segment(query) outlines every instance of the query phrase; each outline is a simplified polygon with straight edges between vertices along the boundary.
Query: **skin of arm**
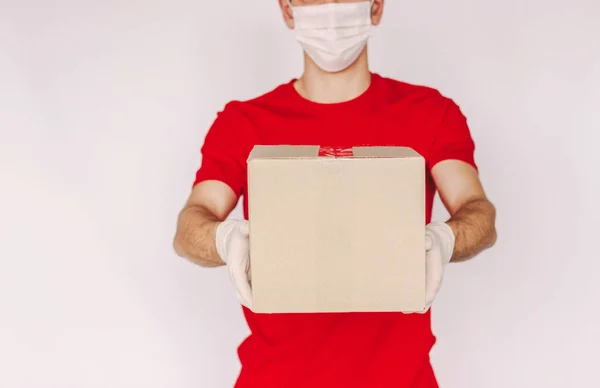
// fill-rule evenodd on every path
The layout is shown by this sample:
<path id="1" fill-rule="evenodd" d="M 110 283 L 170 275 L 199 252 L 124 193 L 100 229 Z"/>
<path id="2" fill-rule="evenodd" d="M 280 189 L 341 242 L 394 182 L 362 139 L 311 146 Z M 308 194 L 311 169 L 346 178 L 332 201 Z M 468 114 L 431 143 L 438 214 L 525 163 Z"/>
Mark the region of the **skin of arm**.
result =
<path id="1" fill-rule="evenodd" d="M 464 162 L 456 160 L 447 160 L 438 163 L 433 167 L 431 173 L 437 188 L 441 200 L 451 216 L 447 223 L 452 229 L 456 239 L 454 250 L 451 262 L 462 262 L 471 259 L 482 251 L 491 247 L 495 244 L 497 237 L 495 225 L 496 210 L 493 204 L 488 200 L 481 183 L 476 168 Z"/>
<path id="2" fill-rule="evenodd" d="M 225 264 L 217 253 L 216 244 L 216 230 L 218 226 L 229 214 L 237 203 L 237 197 L 232 189 L 225 183 L 218 181 L 205 181 L 197 184 L 193 189 L 184 207 L 178 216 L 176 233 L 173 242 L 173 246 L 176 254 L 202 267 L 218 267 Z"/>

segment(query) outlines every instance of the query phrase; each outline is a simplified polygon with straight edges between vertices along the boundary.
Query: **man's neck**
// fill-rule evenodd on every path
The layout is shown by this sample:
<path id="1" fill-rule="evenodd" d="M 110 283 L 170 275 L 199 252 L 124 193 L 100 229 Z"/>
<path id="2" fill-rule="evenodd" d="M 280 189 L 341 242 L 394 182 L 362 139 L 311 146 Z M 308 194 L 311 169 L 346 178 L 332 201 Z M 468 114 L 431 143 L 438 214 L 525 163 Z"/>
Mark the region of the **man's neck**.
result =
<path id="1" fill-rule="evenodd" d="M 296 82 L 294 86 L 301 96 L 311 101 L 319 103 L 337 103 L 351 100 L 359 96 L 367 90 L 371 81 L 371 74 L 369 70 L 366 47 L 357 60 L 349 68 L 337 73 L 328 73 L 319 68 L 309 57 L 305 55 L 305 69 L 303 75 Z"/>

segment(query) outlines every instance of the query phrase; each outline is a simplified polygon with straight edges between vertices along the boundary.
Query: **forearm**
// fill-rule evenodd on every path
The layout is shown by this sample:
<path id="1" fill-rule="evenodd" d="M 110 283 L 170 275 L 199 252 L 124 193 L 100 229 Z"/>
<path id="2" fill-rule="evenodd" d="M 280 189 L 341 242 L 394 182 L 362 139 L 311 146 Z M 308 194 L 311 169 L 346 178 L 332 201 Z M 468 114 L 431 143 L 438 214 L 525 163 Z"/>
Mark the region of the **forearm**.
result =
<path id="1" fill-rule="evenodd" d="M 217 227 L 221 221 L 220 219 L 205 208 L 201 206 L 188 206 L 180 214 L 178 220 L 177 230 L 173 245 L 175 250 L 178 255 L 189 260 L 194 263 L 204 267 L 216 267 L 224 264 L 217 252 L 215 235 Z"/>
<path id="2" fill-rule="evenodd" d="M 496 216 L 495 206 L 486 199 L 476 199 L 468 202 L 462 206 L 455 212 L 447 223 L 453 231 L 455 238 L 454 252 L 451 261 L 456 262 L 466 261 L 472 258 L 482 251 L 494 245 L 496 238 L 495 220 Z"/>

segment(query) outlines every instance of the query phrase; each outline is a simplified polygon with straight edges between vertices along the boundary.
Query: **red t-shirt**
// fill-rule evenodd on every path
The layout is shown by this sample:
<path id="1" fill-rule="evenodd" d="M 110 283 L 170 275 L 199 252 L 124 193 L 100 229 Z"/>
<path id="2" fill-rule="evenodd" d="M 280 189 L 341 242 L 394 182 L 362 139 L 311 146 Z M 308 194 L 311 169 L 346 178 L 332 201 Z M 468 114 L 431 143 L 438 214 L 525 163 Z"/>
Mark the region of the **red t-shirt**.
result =
<path id="1" fill-rule="evenodd" d="M 474 146 L 466 120 L 457 105 L 433 89 L 400 82 L 372 74 L 372 82 L 364 93 L 351 101 L 333 104 L 320 104 L 306 100 L 297 93 L 291 81 L 253 100 L 230 102 L 218 115 L 207 135 L 202 150 L 202 162 L 195 181 L 218 180 L 228 184 L 238 196 L 244 196 L 244 213 L 247 218 L 247 158 L 254 145 L 377 145 L 409 146 L 425 157 L 427 166 L 426 221 L 430 220 L 435 187 L 429 171 L 435 164 L 445 159 L 458 159 L 474 166 Z M 235 387 L 286 388 L 304 387 L 433 388 L 438 387 L 429 359 L 429 353 L 435 342 L 430 323 L 430 314 L 370 313 L 284 314 L 256 314 L 243 307 L 244 314 L 252 334 L 239 346 L 238 353 L 243 368 Z"/>

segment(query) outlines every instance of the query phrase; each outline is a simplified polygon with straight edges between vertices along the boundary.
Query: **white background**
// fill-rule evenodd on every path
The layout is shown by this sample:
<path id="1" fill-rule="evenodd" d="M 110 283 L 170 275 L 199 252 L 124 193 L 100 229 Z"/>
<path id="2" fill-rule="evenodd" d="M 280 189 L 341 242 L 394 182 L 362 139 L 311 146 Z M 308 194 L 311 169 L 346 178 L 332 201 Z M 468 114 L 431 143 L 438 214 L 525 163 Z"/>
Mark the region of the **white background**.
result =
<path id="1" fill-rule="evenodd" d="M 282 23 L 276 1 L 206 0 L 0 0 L 0 388 L 156 388 L 231 387 L 238 373 L 236 347 L 248 332 L 224 270 L 203 270 L 174 255 L 171 246 L 176 216 L 189 192 L 200 159 L 199 150 L 208 127 L 227 100 L 253 98 L 301 73 L 301 50 Z M 600 96 L 600 5 L 597 0 L 437 1 L 388 1 L 382 26 L 377 30 L 370 47 L 373 70 L 385 76 L 435 87 L 458 103 L 468 117 L 477 146 L 477 160 L 488 195 L 498 207 L 498 245 L 470 263 L 451 265 L 434 309 L 434 329 L 438 338 L 432 358 L 442 388 L 507 388 L 596 386 L 600 340 L 598 231 Z M 435 217 L 443 220 L 446 214 L 438 203 Z"/>

